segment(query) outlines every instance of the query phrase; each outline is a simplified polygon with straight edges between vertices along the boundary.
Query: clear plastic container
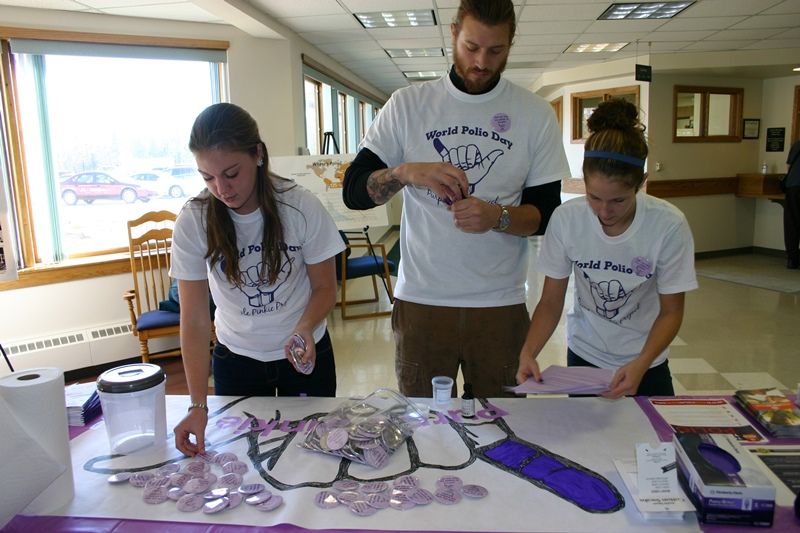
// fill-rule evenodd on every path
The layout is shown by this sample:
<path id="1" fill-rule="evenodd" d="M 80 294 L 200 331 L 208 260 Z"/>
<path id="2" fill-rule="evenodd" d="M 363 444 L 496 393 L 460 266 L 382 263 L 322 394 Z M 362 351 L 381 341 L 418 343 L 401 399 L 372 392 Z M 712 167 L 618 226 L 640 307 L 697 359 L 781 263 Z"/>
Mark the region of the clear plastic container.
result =
<path id="1" fill-rule="evenodd" d="M 113 368 L 101 374 L 98 379 L 97 384 L 109 442 L 112 453 L 121 454 L 129 454 L 146 448 L 163 446 L 166 441 L 165 373 L 158 365 L 141 363 Z"/>

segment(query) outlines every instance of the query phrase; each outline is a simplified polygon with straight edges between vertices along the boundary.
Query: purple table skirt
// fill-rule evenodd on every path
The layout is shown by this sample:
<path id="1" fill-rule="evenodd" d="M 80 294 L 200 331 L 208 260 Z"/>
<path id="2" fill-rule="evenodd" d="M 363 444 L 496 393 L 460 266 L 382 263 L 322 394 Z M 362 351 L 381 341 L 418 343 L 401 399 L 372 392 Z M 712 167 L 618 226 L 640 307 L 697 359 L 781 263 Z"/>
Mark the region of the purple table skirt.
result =
<path id="1" fill-rule="evenodd" d="M 190 522 L 173 522 L 108 518 L 94 518 L 51 516 L 33 516 L 17 515 L 0 531 L 7 533 L 55 532 L 68 533 L 244 533 L 268 532 L 275 533 L 303 533 L 318 531 L 289 524 L 281 524 L 273 526 L 256 526 L 209 524 Z M 772 528 L 761 528 L 738 526 L 709 525 L 701 524 L 701 529 L 707 533 L 743 533 L 773 531 L 783 532 L 800 531 L 800 520 L 796 519 L 791 508 L 785 507 L 777 507 Z M 377 530 L 325 529 L 325 531 L 339 533 L 375 533 Z M 442 533 L 443 530 L 421 531 L 414 530 L 414 533 Z M 404 533 L 397 531 L 393 533 Z"/>

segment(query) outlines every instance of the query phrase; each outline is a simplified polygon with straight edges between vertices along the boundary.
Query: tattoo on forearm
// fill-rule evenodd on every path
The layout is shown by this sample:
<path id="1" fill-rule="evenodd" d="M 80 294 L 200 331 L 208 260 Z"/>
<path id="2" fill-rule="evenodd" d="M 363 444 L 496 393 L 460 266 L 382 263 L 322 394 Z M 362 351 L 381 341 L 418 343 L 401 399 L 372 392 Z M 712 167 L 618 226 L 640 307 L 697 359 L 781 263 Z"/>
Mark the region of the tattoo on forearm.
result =
<path id="1" fill-rule="evenodd" d="M 367 180 L 367 191 L 370 197 L 376 204 L 381 205 L 385 203 L 393 197 L 403 186 L 403 185 L 393 173 L 394 168 L 387 168 L 372 173 Z"/>

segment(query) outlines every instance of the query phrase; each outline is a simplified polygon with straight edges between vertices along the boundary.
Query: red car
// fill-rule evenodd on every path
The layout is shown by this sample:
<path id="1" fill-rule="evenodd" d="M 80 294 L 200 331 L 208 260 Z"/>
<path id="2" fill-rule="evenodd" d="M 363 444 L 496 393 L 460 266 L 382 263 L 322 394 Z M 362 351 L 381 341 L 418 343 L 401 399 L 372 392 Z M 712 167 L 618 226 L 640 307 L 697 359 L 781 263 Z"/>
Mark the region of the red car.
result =
<path id="1" fill-rule="evenodd" d="M 121 182 L 107 173 L 90 171 L 76 174 L 60 183 L 61 197 L 66 204 L 73 205 L 79 200 L 84 200 L 88 205 L 97 199 L 120 199 L 128 203 L 132 203 L 139 199 L 146 203 L 152 197 L 158 197 L 158 192 L 133 183 Z"/>

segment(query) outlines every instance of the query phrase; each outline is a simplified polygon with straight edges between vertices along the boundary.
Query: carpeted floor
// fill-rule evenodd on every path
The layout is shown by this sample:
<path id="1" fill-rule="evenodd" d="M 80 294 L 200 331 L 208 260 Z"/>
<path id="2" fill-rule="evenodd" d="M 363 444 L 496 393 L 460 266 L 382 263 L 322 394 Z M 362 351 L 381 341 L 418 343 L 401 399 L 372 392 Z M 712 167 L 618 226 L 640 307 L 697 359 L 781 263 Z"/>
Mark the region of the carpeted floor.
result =
<path id="1" fill-rule="evenodd" d="M 790 270 L 786 268 L 785 260 L 783 257 L 760 254 L 743 254 L 737 255 L 697 260 L 695 265 L 697 274 L 704 277 L 770 290 L 787 293 L 793 293 L 800 292 L 800 270 Z"/>

